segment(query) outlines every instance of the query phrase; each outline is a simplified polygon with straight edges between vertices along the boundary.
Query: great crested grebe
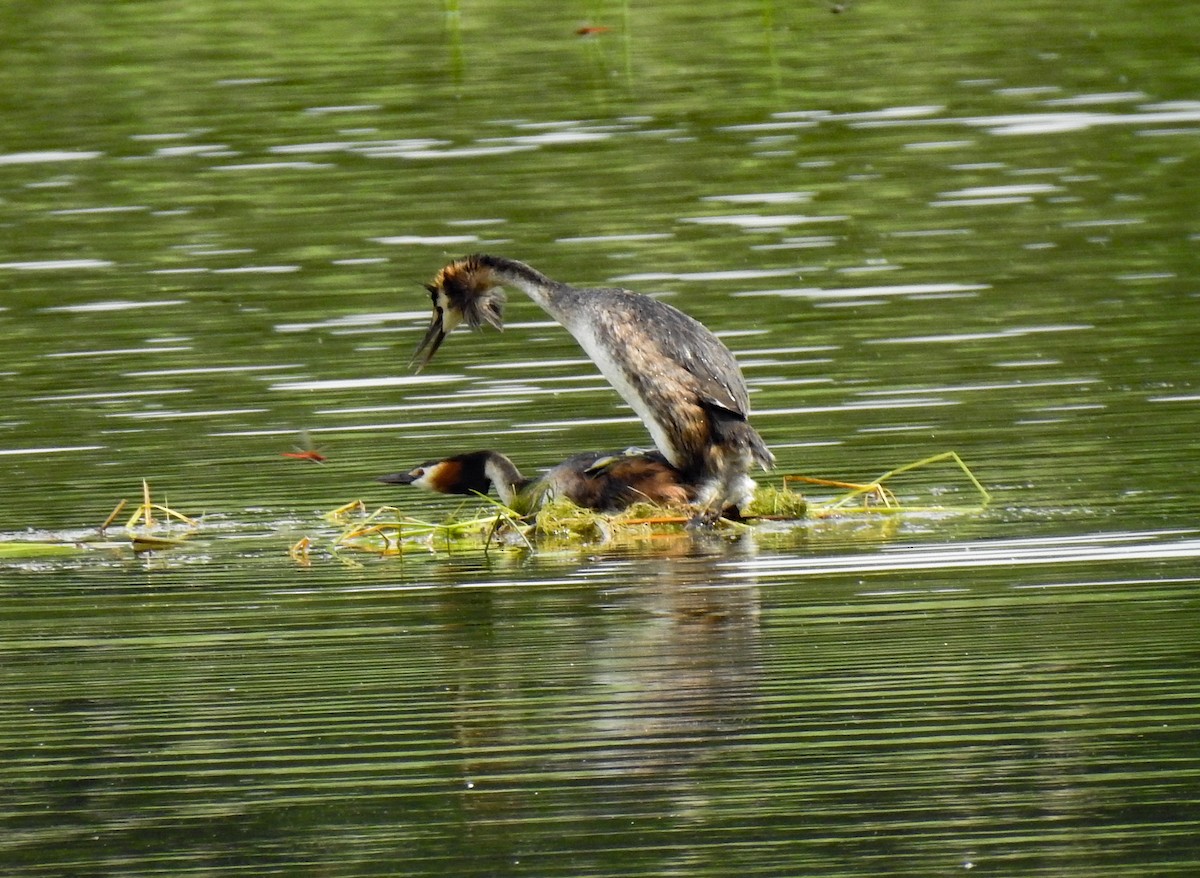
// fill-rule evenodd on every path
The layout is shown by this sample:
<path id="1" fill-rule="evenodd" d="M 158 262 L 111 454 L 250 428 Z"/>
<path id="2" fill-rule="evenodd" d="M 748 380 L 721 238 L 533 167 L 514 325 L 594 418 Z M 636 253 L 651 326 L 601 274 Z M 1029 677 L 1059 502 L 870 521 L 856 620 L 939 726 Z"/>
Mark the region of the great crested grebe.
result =
<path id="1" fill-rule="evenodd" d="M 754 464 L 770 470 L 775 458 L 747 419 L 749 412 L 748 392 L 740 369 L 731 351 L 702 324 L 668 304 L 627 290 L 578 288 L 550 279 L 524 263 L 501 257 L 478 254 L 447 264 L 427 286 L 434 304 L 431 325 L 412 358 L 419 371 L 431 360 L 447 334 L 463 321 L 474 329 L 485 323 L 503 329 L 504 286 L 517 287 L 570 332 L 621 397 L 629 404 L 645 423 L 660 453 L 681 473 L 685 483 L 694 487 L 694 502 L 712 516 L 729 506 L 742 507 L 752 498 L 756 485 L 748 474 Z"/>
<path id="2" fill-rule="evenodd" d="M 389 484 L 410 484 L 429 491 L 447 494 L 486 494 L 492 484 L 505 505 L 523 514 L 533 511 L 542 503 L 555 497 L 564 497 L 581 507 L 608 512 L 620 511 L 641 500 L 664 505 L 687 505 L 695 496 L 681 481 L 680 473 L 655 452 L 588 452 L 574 455 L 536 479 L 525 478 L 508 456 L 492 450 L 482 450 L 424 462 L 408 472 L 381 476 L 377 481 Z"/>

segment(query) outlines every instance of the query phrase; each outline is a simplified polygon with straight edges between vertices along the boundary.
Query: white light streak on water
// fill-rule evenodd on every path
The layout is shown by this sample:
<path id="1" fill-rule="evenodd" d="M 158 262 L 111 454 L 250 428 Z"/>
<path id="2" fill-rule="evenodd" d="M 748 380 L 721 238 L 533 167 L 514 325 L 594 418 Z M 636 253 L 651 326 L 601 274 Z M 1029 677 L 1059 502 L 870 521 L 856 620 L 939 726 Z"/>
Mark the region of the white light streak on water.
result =
<path id="1" fill-rule="evenodd" d="M 540 368 L 554 368 L 568 366 L 591 365 L 591 360 L 584 358 L 566 358 L 562 359 L 554 359 L 502 362 L 473 364 L 466 366 L 466 370 L 479 371 L 528 370 Z"/>
<path id="2" fill-rule="evenodd" d="M 189 388 L 175 388 L 169 389 L 110 392 L 82 393 L 40 396 L 29 398 L 30 402 L 50 402 L 88 400 L 100 401 L 180 394 L 184 394 L 194 392 Z"/>
<path id="3" fill-rule="evenodd" d="M 198 411 L 169 411 L 127 412 L 110 413 L 107 417 L 137 420 L 177 420 L 249 414 L 260 414 L 270 410 L 262 408 L 232 408 L 228 409 L 202 410 Z"/>
<path id="4" fill-rule="evenodd" d="M 837 114 L 832 114 L 830 118 L 840 120 L 906 120 L 932 117 L 946 109 L 945 105 L 917 105 L 886 108 L 879 110 Z"/>
<path id="5" fill-rule="evenodd" d="M 460 428 L 494 424 L 499 422 L 491 419 L 468 419 L 464 420 L 429 421 L 409 421 L 390 423 L 357 424 L 321 427 L 309 427 L 304 431 L 311 434 L 323 433 L 363 432 L 439 428 Z M 282 428 L 257 429 L 211 432 L 206 435 L 213 437 L 289 436 L 296 436 L 296 428 Z"/>
<path id="6" fill-rule="evenodd" d="M 51 353 L 40 355 L 46 358 L 60 359 L 65 358 L 77 358 L 139 354 L 157 354 L 188 351 L 192 350 L 192 346 L 170 346 L 166 347 L 156 347 L 113 349 Z"/>
<path id="7" fill-rule="evenodd" d="M 1038 183 L 1036 184 L 1020 184 L 985 186 L 973 187 L 943 192 L 939 195 L 948 198 L 989 198 L 994 196 L 1043 194 L 1063 191 L 1062 187 L 1052 184 Z"/>
<path id="8" fill-rule="evenodd" d="M 594 235 L 588 236 L 566 237 L 556 239 L 555 243 L 564 244 L 587 243 L 622 242 L 658 240 L 669 239 L 675 237 L 670 233 L 630 233 L 628 234 Z"/>
<path id="9" fill-rule="evenodd" d="M 38 455 L 45 454 L 100 450 L 107 447 L 103 445 L 85 445 L 83 446 L 70 446 L 48 447 L 5 449 L 0 449 L 0 455 L 8 456 L 27 455 Z"/>
<path id="10" fill-rule="evenodd" d="M 309 107 L 304 110 L 305 114 L 320 115 L 347 113 L 370 112 L 376 112 L 382 109 L 382 106 L 378 104 L 348 104 L 344 105 L 333 105 Z"/>
<path id="11" fill-rule="evenodd" d="M 27 271 L 52 270 L 67 270 L 89 268 L 102 268 L 111 267 L 114 263 L 107 260 L 95 259 L 63 259 L 55 260 L 27 261 L 0 263 L 0 269 L 7 269 Z"/>
<path id="12" fill-rule="evenodd" d="M 431 236 L 409 235 L 398 235 L 373 238 L 374 242 L 387 245 L 418 245 L 441 246 L 462 245 L 475 243 L 480 240 L 478 236 L 472 235 L 453 235 Z"/>
<path id="13" fill-rule="evenodd" d="M 745 291 L 733 293 L 733 297 L 768 297 L 822 299 L 844 299 L 866 297 L 939 294 L 975 292 L 990 289 L 990 285 L 979 284 L 940 283 L 938 284 L 916 284 L 839 288 L 796 288 L 790 289 Z"/>
<path id="14" fill-rule="evenodd" d="M 380 312 L 350 314 L 314 322 L 277 324 L 274 328 L 278 332 L 287 333 L 302 332 L 320 329 L 334 330 L 355 327 L 369 327 L 392 321 L 410 321 L 429 318 L 429 311 L 426 309 L 418 311 Z"/>
<path id="15" fill-rule="evenodd" d="M 849 411 L 867 411 L 954 406 L 960 404 L 956 401 L 922 397 L 895 401 L 849 402 L 839 405 L 790 407 L 786 408 L 756 409 L 753 414 L 755 419 L 766 417 L 785 415 L 827 413 L 835 413 Z"/>
<path id="16" fill-rule="evenodd" d="M 808 202 L 814 197 L 815 193 L 810 191 L 791 191 L 785 192 L 751 193 L 704 196 L 701 201 L 749 204 L 787 204 Z"/>
<path id="17" fill-rule="evenodd" d="M 613 282 L 638 282 L 672 280 L 679 281 L 697 281 L 742 280 L 775 277 L 792 277 L 798 274 L 797 269 L 743 269 L 682 273 L 651 272 L 622 275 L 612 278 Z"/>
<path id="18" fill-rule="evenodd" d="M 1054 112 L 994 115 L 990 116 L 946 117 L 898 120 L 880 118 L 852 121 L 851 127 L 867 128 L 915 125 L 958 125 L 985 129 L 994 135 L 1023 135 L 1083 131 L 1098 127 L 1162 125 L 1184 123 L 1200 123 L 1200 107 L 1191 106 L 1188 101 L 1183 104 L 1156 109 L 1149 107 L 1130 113 L 1069 112 Z M 849 114 L 833 118 L 850 119 Z"/>
<path id="19" fill-rule="evenodd" d="M 93 151 L 46 150 L 4 154 L 0 154 L 0 165 L 44 163 L 96 159 L 104 153 Z"/>
<path id="20" fill-rule="evenodd" d="M 591 131 L 560 131 L 558 132 L 549 132 L 533 135 L 523 135 L 505 138 L 487 138 L 480 141 L 482 143 L 507 143 L 538 146 L 545 145 L 559 145 L 592 142 L 609 139 L 613 134 L 607 132 Z"/>
<path id="21" fill-rule="evenodd" d="M 248 274 L 261 273 L 268 274 L 291 273 L 301 270 L 299 265 L 264 265 L 262 266 L 245 266 L 214 269 L 212 273 L 221 274 Z"/>
<path id="22" fill-rule="evenodd" d="M 1090 324 L 1065 324 L 1060 326 L 1026 327 L 990 332 L 961 333 L 866 340 L 866 344 L 907 344 L 948 343 L 1021 337 L 1032 334 L 1084 330 L 1094 329 Z"/>
<path id="23" fill-rule="evenodd" d="M 230 172 L 274 170 L 295 170 L 328 169 L 335 168 L 334 164 L 303 161 L 294 161 L 286 162 L 281 161 L 277 162 L 253 162 L 212 166 L 212 171 Z"/>
<path id="24" fill-rule="evenodd" d="M 880 389 L 861 391 L 858 393 L 863 396 L 891 396 L 916 392 L 925 393 L 986 392 L 998 390 L 1064 386 L 1078 386 L 1098 383 L 1099 379 L 1089 378 L 1058 379 L 1039 381 L 1025 381 L 982 383 L 975 385 L 950 385 L 900 389 Z"/>
<path id="25" fill-rule="evenodd" d="M 445 159 L 478 158 L 537 150 L 538 145 L 523 143 L 513 143 L 500 145 L 438 149 L 417 149 L 409 150 L 401 149 L 393 151 L 373 150 L 364 153 L 372 157 L 393 157 L 414 160 L 432 159 L 436 160 Z"/>
<path id="26" fill-rule="evenodd" d="M 161 147 L 155 150 L 155 155 L 164 158 L 193 156 L 228 156 L 237 155 L 236 151 L 230 150 L 226 144 L 192 144 L 179 146 Z"/>
<path id="27" fill-rule="evenodd" d="M 121 301 L 107 301 L 61 306 L 51 306 L 39 309 L 43 312 L 55 312 L 78 313 L 119 311 L 149 308 L 174 306 L 187 304 L 186 300 L 160 300 L 158 301 L 139 302 Z"/>
<path id="28" fill-rule="evenodd" d="M 967 206 L 971 207 L 1021 204 L 1033 202 L 1030 196 L 1000 196 L 987 198 L 943 199 L 931 201 L 930 205 L 934 207 L 946 207 Z"/>
<path id="29" fill-rule="evenodd" d="M 801 224 L 832 222 L 843 222 L 849 219 L 849 215 L 775 215 L 743 214 L 737 215 L 690 217 L 681 218 L 679 222 L 703 225 L 734 225 L 746 229 L 762 230 L 779 228 Z"/>
<path id="30" fill-rule="evenodd" d="M 883 572 L 991 567 L 1004 568 L 1016 566 L 1075 564 L 1111 561 L 1141 561 L 1192 558 L 1200 559 L 1200 538 L 1168 539 L 1185 531 L 1167 531 L 1159 533 L 1099 534 L 1070 538 L 980 541 L 965 543 L 896 547 L 875 554 L 770 558 L 729 565 L 735 571 L 721 574 L 725 578 L 743 578 L 749 572 L 759 577 L 807 577 L 834 574 L 866 574 Z"/>
<path id="31" fill-rule="evenodd" d="M 210 367 L 191 367 L 155 370 L 134 371 L 123 373 L 123 377 L 150 377 L 211 374 L 230 373 L 251 373 L 263 371 L 291 370 L 305 368 L 300 364 L 275 364 L 267 365 L 218 366 Z"/>
<path id="32" fill-rule="evenodd" d="M 81 208 L 60 209 L 49 211 L 49 215 L 60 216 L 102 214 L 134 212 L 144 212 L 150 208 L 138 204 L 137 206 L 112 206 Z"/>
<path id="33" fill-rule="evenodd" d="M 1136 91 L 1124 92 L 1099 93 L 1075 95 L 1070 97 L 1049 99 L 1040 102 L 1045 106 L 1083 106 L 1144 100 L 1147 96 L 1144 92 Z"/>
<path id="34" fill-rule="evenodd" d="M 342 407 L 317 409 L 312 413 L 317 416 L 341 416 L 359 414 L 377 414 L 421 410 L 446 411 L 456 409 L 477 409 L 479 405 L 478 397 L 463 401 L 429 401 L 417 402 L 407 401 L 402 404 L 389 405 Z M 529 403 L 530 399 L 513 397 L 507 400 L 514 405 L 521 405 Z M 522 394 L 572 392 L 571 390 L 563 391 L 557 390 L 527 391 Z"/>
<path id="35" fill-rule="evenodd" d="M 268 389 L 272 391 L 319 391 L 429 385 L 463 380 L 464 376 L 458 375 L 423 375 L 391 376 L 368 378 L 314 380 L 282 382 L 270 385 Z"/>
<path id="36" fill-rule="evenodd" d="M 584 418 L 577 418 L 562 420 L 538 421 L 514 425 L 516 430 L 549 429 L 564 429 L 582 426 L 605 426 L 621 424 L 633 424 L 640 423 L 640 419 L 635 416 L 630 417 Z"/>
<path id="37" fill-rule="evenodd" d="M 915 151 L 927 151 L 961 149 L 972 146 L 975 142 L 971 140 L 942 140 L 940 141 L 928 141 L 909 143 L 904 145 L 904 149 Z"/>

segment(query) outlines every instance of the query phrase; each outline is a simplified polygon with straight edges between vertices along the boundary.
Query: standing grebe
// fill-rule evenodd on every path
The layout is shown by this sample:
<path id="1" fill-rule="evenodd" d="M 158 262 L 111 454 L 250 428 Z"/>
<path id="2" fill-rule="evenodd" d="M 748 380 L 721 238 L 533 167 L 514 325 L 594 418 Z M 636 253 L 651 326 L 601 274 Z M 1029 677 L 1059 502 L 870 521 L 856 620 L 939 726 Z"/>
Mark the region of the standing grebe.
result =
<path id="1" fill-rule="evenodd" d="M 486 494 L 493 484 L 504 505 L 523 514 L 531 512 L 544 502 L 555 497 L 564 497 L 581 507 L 607 512 L 621 511 L 636 502 L 647 501 L 663 505 L 685 505 L 693 500 L 693 493 L 682 484 L 679 472 L 655 452 L 640 453 L 622 452 L 576 454 L 536 479 L 527 479 L 507 456 L 492 450 L 482 450 L 424 462 L 408 472 L 381 476 L 377 481 L 389 484 L 410 484 L 429 491 L 447 494 Z"/>
<path id="2" fill-rule="evenodd" d="M 770 470 L 775 458 L 747 420 L 749 408 L 748 392 L 739 366 L 729 349 L 702 324 L 666 303 L 623 289 L 582 289 L 552 280 L 524 263 L 479 253 L 446 265 L 427 287 L 434 305 L 431 325 L 412 358 L 419 370 L 431 360 L 447 334 L 463 321 L 474 329 L 484 323 L 503 329 L 504 285 L 519 288 L 571 333 L 613 387 L 644 421 L 659 451 L 695 489 L 695 502 L 711 516 L 730 506 L 741 507 L 751 500 L 756 486 L 748 474 L 754 463 Z"/>

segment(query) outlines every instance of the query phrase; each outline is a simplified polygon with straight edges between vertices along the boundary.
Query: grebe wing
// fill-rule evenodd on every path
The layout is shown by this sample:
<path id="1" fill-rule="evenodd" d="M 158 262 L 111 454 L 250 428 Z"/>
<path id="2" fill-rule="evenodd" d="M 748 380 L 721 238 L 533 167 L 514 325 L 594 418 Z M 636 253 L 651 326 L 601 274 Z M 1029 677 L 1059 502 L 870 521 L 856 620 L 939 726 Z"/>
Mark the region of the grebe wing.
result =
<path id="1" fill-rule="evenodd" d="M 698 321 L 667 303 L 628 291 L 620 290 L 621 296 L 616 299 L 623 307 L 609 312 L 612 319 L 631 324 L 630 336 L 645 339 L 640 346 L 657 348 L 654 352 L 646 351 L 648 357 L 658 356 L 675 364 L 691 376 L 698 401 L 707 407 L 725 410 L 744 420 L 749 415 L 749 399 L 740 368 L 733 354 L 714 334 Z M 652 324 L 656 331 L 652 338 L 643 333 L 635 335 L 638 324 Z M 616 326 L 614 334 L 619 341 L 622 334 Z M 618 311 L 626 312 L 618 319 Z"/>

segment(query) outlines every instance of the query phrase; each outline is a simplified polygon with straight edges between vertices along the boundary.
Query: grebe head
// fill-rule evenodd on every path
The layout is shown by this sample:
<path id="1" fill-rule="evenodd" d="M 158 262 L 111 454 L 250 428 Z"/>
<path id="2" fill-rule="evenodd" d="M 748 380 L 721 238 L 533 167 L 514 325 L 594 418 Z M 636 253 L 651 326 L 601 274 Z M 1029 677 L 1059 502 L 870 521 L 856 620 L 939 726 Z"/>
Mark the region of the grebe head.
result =
<path id="1" fill-rule="evenodd" d="M 458 494 L 487 493 L 491 484 L 491 480 L 486 470 L 486 452 L 472 452 L 442 459 L 429 460 L 406 472 L 390 474 L 378 477 L 376 481 L 387 484 L 412 485 L 427 491 L 446 494 Z"/>
<path id="2" fill-rule="evenodd" d="M 499 330 L 503 330 L 503 312 L 505 297 L 487 257 L 478 254 L 455 261 L 441 269 L 432 282 L 424 285 L 430 294 L 433 305 L 433 314 L 428 330 L 413 355 L 412 362 L 418 372 L 431 360 L 445 338 L 455 327 L 464 322 L 473 330 L 485 323 Z"/>

